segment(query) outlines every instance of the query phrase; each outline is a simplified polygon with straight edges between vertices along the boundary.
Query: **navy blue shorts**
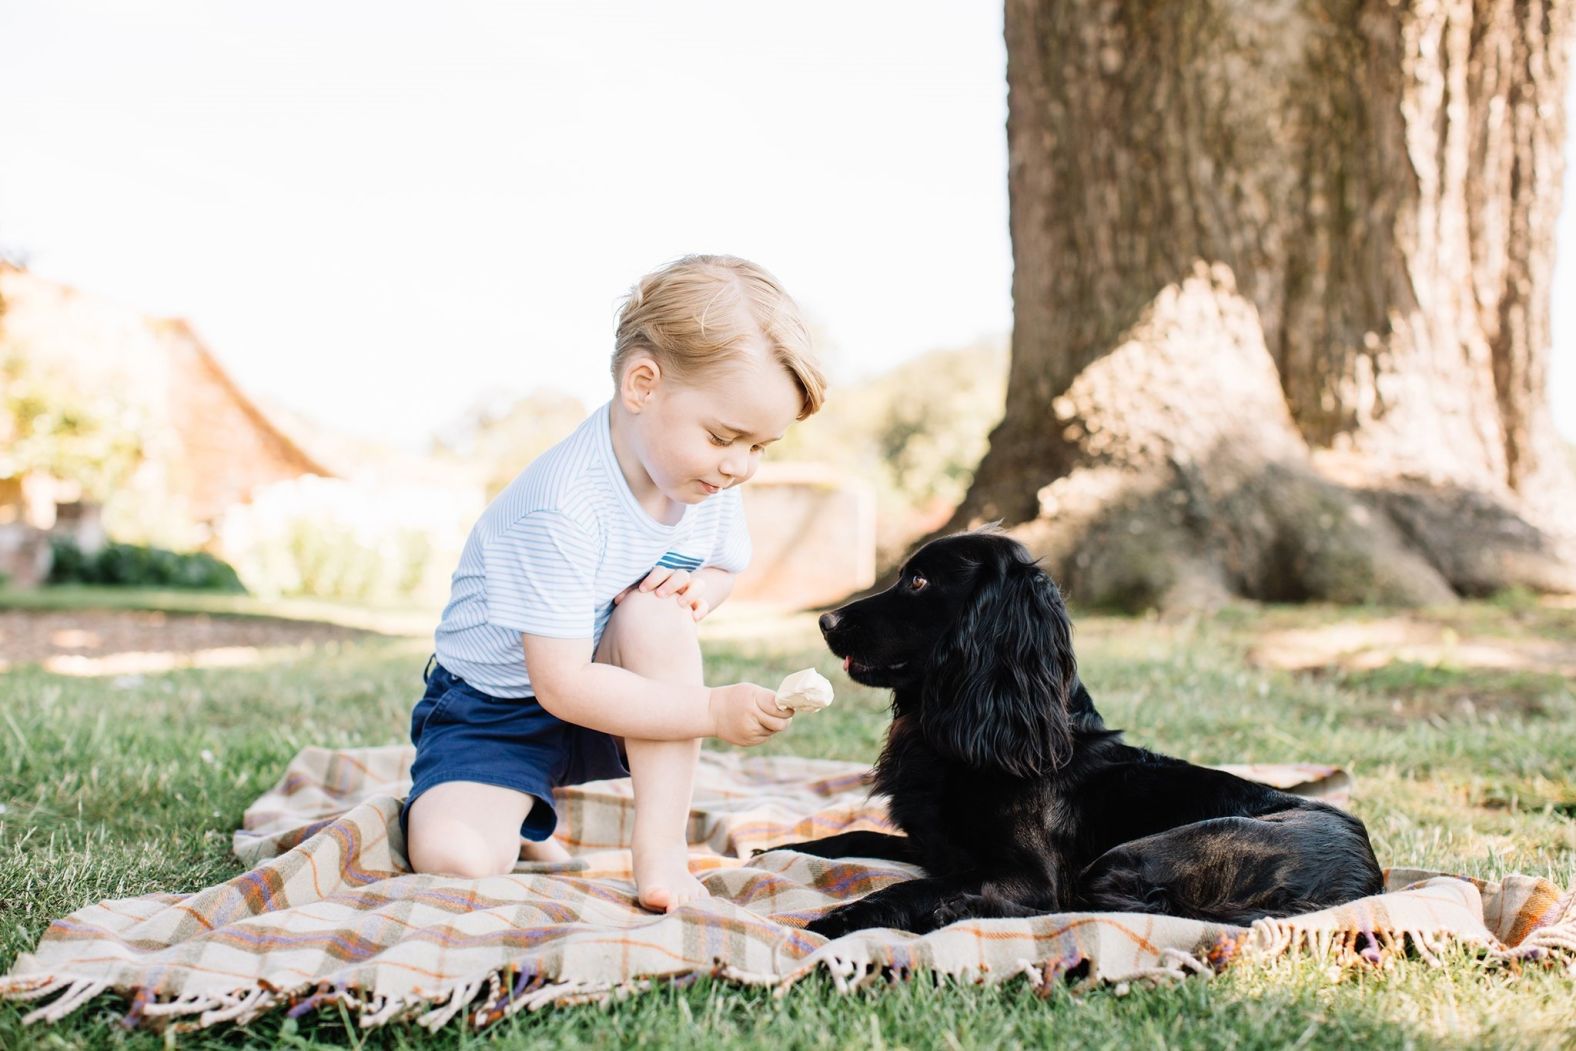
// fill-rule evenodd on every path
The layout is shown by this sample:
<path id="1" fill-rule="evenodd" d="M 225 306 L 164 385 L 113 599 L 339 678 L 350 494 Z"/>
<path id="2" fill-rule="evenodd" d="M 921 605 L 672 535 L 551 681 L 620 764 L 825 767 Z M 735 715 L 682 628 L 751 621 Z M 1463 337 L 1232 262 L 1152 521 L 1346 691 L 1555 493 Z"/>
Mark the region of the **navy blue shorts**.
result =
<path id="1" fill-rule="evenodd" d="M 400 814 L 401 830 L 406 831 L 409 808 L 422 793 L 440 783 L 455 781 L 477 782 L 514 789 L 538 800 L 520 827 L 523 838 L 545 841 L 558 823 L 551 789 L 557 786 L 629 775 L 614 736 L 565 722 L 544 710 L 534 697 L 498 698 L 481 691 L 433 661 L 429 661 L 425 694 L 412 711 L 410 734 L 417 751 L 412 770 L 413 785 Z"/>

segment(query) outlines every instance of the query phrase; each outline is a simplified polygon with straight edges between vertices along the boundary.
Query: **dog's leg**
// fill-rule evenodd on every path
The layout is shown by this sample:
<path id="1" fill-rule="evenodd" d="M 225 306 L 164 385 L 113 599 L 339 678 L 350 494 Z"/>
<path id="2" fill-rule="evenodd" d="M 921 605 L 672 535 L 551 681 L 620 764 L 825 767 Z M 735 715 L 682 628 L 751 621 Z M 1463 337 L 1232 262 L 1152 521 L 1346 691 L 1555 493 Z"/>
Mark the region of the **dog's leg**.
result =
<path id="1" fill-rule="evenodd" d="M 1057 877 L 1052 873 L 1042 872 L 992 878 L 972 888 L 965 889 L 939 903 L 932 917 L 934 930 L 965 919 L 1020 918 L 1051 914 L 1064 910 Z"/>
<path id="2" fill-rule="evenodd" d="M 832 938 L 854 930 L 886 926 L 923 935 L 963 919 L 1022 918 L 1058 912 L 1054 893 L 1048 888 L 1032 888 L 1020 881 L 994 881 L 983 884 L 976 881 L 921 879 L 893 885 L 833 910 L 808 925 L 808 929 Z"/>
<path id="3" fill-rule="evenodd" d="M 789 850 L 824 858 L 841 858 L 854 857 L 887 860 L 919 864 L 920 859 L 914 844 L 908 837 L 868 831 L 851 831 L 815 840 L 781 845 L 753 852 L 753 857 L 769 852 Z"/>
<path id="4" fill-rule="evenodd" d="M 964 888 L 957 881 L 932 878 L 922 878 L 906 881 L 883 888 L 855 901 L 838 907 L 807 924 L 806 929 L 830 938 L 836 938 L 852 931 L 870 928 L 892 928 L 921 933 L 935 929 L 934 914 L 941 902 L 957 895 Z"/>
<path id="5" fill-rule="evenodd" d="M 1362 826 L 1354 817 L 1320 804 L 1303 802 L 1293 809 L 1260 817 L 1230 817 L 1205 820 L 1125 843 L 1106 852 L 1089 865 L 1079 877 L 1079 893 L 1086 907 L 1099 910 L 1159 913 L 1246 925 L 1262 917 L 1294 915 L 1353 900 L 1382 890 L 1382 876 Z"/>
<path id="6" fill-rule="evenodd" d="M 1006 918 L 1022 918 L 1047 914 L 1057 910 L 1049 908 L 1037 908 L 987 893 L 960 893 L 941 902 L 933 914 L 934 930 L 964 919 Z"/>

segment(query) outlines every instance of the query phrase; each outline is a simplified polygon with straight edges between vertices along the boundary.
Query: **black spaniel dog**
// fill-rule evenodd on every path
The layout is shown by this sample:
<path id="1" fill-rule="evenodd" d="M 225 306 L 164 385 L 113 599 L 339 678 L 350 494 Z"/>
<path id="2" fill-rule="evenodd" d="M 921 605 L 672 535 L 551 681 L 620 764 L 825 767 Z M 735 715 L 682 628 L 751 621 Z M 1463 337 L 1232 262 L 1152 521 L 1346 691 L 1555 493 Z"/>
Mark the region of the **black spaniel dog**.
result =
<path id="1" fill-rule="evenodd" d="M 837 908 L 807 925 L 828 938 L 866 927 L 892 927 L 922 933 L 968 917 L 1017 917 L 1073 910 L 1162 913 L 1239 924 L 1318 909 L 1380 892 L 1383 878 L 1362 822 L 1333 806 L 1128 745 L 1103 723 L 1076 672 L 1069 620 L 1056 585 L 1020 544 L 998 533 L 970 532 L 932 541 L 910 558 L 892 588 L 820 617 L 827 644 L 857 683 L 893 689 L 892 723 L 874 774 L 874 789 L 890 798 L 890 816 L 906 835 L 853 832 L 781 847 L 818 856 L 881 858 L 916 863 L 926 873 Z"/>

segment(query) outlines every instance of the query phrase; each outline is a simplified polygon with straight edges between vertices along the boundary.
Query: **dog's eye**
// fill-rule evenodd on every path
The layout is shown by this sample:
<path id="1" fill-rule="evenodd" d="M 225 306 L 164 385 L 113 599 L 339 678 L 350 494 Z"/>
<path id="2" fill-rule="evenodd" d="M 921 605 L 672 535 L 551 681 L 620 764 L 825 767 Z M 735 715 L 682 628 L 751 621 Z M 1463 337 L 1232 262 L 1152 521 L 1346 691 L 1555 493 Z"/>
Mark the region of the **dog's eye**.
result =
<path id="1" fill-rule="evenodd" d="M 928 581 L 924 576 L 915 575 L 909 580 L 908 589 L 913 592 L 917 592 L 922 590 L 928 585 Z"/>

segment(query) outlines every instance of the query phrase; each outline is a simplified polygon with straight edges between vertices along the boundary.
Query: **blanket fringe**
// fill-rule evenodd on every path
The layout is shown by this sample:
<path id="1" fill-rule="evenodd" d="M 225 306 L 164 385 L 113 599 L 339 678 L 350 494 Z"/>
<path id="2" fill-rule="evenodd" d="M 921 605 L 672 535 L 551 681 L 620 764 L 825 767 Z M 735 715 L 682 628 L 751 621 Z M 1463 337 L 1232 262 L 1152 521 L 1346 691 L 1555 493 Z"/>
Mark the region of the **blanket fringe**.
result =
<path id="1" fill-rule="evenodd" d="M 1547 959 L 1558 956 L 1563 958 L 1569 971 L 1576 975 L 1576 892 L 1561 902 L 1560 917 L 1549 923 L 1532 931 L 1518 945 L 1493 953 L 1497 958 L 1508 961 Z"/>
<path id="2" fill-rule="evenodd" d="M 1156 983 L 1183 980 L 1191 974 L 1206 977 L 1213 977 L 1215 972 L 1207 963 L 1196 955 L 1169 947 L 1161 949 L 1161 957 L 1157 966 L 1140 970 L 1123 979 L 1123 984 L 1134 981 L 1145 981 Z"/>
<path id="3" fill-rule="evenodd" d="M 151 999 L 141 1006 L 141 1015 L 146 1018 L 168 1019 L 222 1009 L 227 1005 L 225 997 L 219 995 L 203 994 L 187 994 L 172 999 L 161 1001 Z"/>
<path id="4" fill-rule="evenodd" d="M 66 988 L 73 983 L 72 979 L 49 976 L 32 978 L 0 980 L 0 998 L 25 1002 L 43 998 Z"/>
<path id="5" fill-rule="evenodd" d="M 221 993 L 188 994 L 160 1000 L 147 989 L 136 989 L 127 1024 L 150 1022 L 183 1031 L 224 1023 L 244 1024 L 285 1005 L 294 1016 L 337 1001 L 356 1014 L 359 1028 L 370 1029 L 413 1015 L 415 1023 L 434 1033 L 464 1011 L 469 1028 L 481 1029 L 523 1011 L 625 997 L 656 984 L 651 978 L 622 983 L 551 978 L 528 968 L 511 965 L 453 985 L 435 1006 L 432 998 L 372 993 L 322 981 L 284 990 L 266 982 Z M 1114 983 L 1119 995 L 1136 982 L 1166 982 L 1215 974 L 1238 953 L 1264 960 L 1301 952 L 1342 966 L 1367 965 L 1382 967 L 1410 950 L 1431 966 L 1443 966 L 1450 946 L 1473 940 L 1420 929 L 1341 929 L 1300 927 L 1295 920 L 1263 919 L 1222 947 L 1196 954 L 1166 947 L 1156 965 L 1122 977 Z M 807 975 L 824 968 L 838 994 L 850 994 L 890 976 L 891 981 L 912 976 L 912 968 L 893 970 L 863 942 L 855 941 L 832 952 L 820 949 L 787 975 L 751 972 L 715 960 L 711 968 L 668 978 L 682 982 L 706 974 L 739 985 L 770 986 L 778 999 Z M 115 985 L 108 980 L 48 975 L 0 981 L 0 996 L 19 1002 L 50 1000 L 23 1016 L 24 1024 L 63 1019 Z M 1518 946 L 1479 945 L 1488 961 L 1514 964 L 1528 960 L 1562 961 L 1576 975 L 1576 900 L 1563 904 L 1554 921 L 1534 930 Z M 1045 996 L 1079 959 L 1018 960 L 1016 969 L 991 973 L 969 965 L 935 972 L 967 983 L 1022 976 L 1033 991 Z"/>
<path id="6" fill-rule="evenodd" d="M 417 1018 L 416 1023 L 432 1032 L 441 1027 L 469 1004 L 476 996 L 491 975 L 457 984 L 446 1004 L 428 1011 Z"/>
<path id="7" fill-rule="evenodd" d="M 265 1011 L 274 1004 L 274 996 L 267 988 L 259 987 L 246 994 L 232 994 L 224 998 L 227 1002 L 224 1006 L 203 1012 L 199 1019 L 199 1027 L 205 1027 L 224 1021 L 244 1022 L 252 1019 Z"/>
<path id="8" fill-rule="evenodd" d="M 367 1008 L 358 1018 L 359 1028 L 368 1029 L 384 1025 L 402 1013 L 411 1009 L 413 1005 L 408 999 L 392 996 L 373 997 Z"/>
<path id="9" fill-rule="evenodd" d="M 1328 960 L 1339 966 L 1366 964 L 1383 967 L 1410 949 L 1431 966 L 1443 966 L 1451 944 L 1472 944 L 1484 949 L 1489 957 L 1499 959 L 1523 956 L 1519 949 L 1504 951 L 1466 935 L 1412 928 L 1337 929 L 1302 927 L 1294 920 L 1266 918 L 1254 922 L 1243 945 L 1244 951 L 1262 960 L 1301 952 L 1317 960 Z M 1555 932 L 1547 940 L 1557 942 L 1565 935 Z M 1569 947 L 1576 951 L 1576 940 Z"/>
<path id="10" fill-rule="evenodd" d="M 57 1021 L 69 1015 L 110 986 L 109 982 L 101 980 L 79 979 L 70 982 L 64 994 L 50 1003 L 36 1009 L 24 1016 L 23 1020 L 24 1024 L 30 1024 L 36 1021 Z"/>

